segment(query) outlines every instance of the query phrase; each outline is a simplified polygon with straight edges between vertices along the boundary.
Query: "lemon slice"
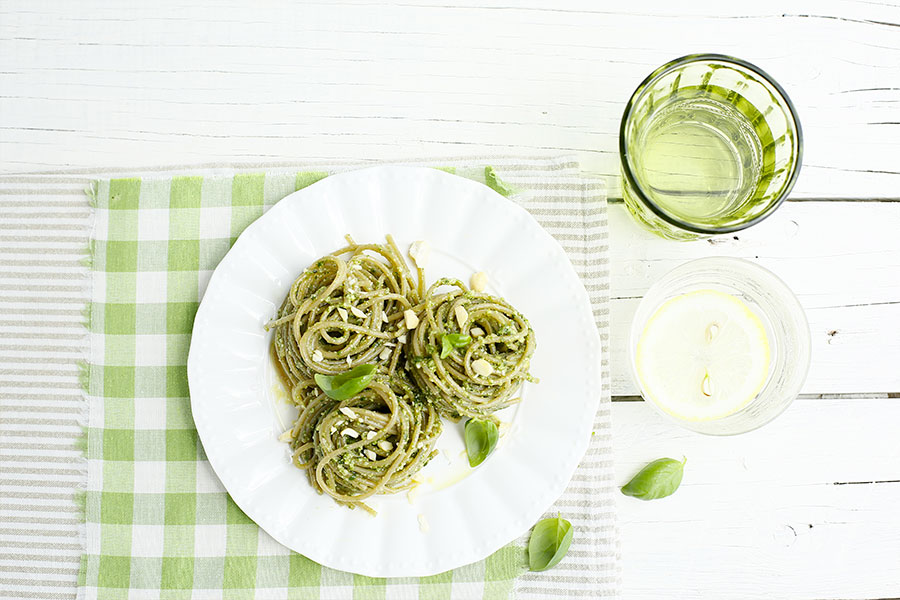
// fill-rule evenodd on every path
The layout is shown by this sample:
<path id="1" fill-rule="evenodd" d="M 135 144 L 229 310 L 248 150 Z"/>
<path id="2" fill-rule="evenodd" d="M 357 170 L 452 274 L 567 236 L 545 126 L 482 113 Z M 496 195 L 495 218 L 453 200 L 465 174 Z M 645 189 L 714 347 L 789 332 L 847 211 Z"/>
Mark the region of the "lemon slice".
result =
<path id="1" fill-rule="evenodd" d="M 703 421 L 721 418 L 739 411 L 755 397 L 767 382 L 770 364 L 770 346 L 764 325 L 748 305 L 735 296 L 715 290 L 699 290 L 677 296 L 664 302 L 648 320 L 639 339 L 635 356 L 635 369 L 645 396 L 669 414 L 685 420 Z"/>

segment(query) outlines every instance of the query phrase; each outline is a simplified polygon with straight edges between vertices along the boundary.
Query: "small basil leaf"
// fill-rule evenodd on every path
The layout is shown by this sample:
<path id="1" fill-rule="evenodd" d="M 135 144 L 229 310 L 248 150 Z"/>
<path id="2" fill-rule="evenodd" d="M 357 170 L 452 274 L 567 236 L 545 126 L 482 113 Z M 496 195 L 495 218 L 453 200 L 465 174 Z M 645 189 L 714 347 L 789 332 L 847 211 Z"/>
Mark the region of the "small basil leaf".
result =
<path id="1" fill-rule="evenodd" d="M 471 337 L 466 334 L 452 333 L 450 334 L 443 334 L 441 337 L 442 348 L 440 356 L 442 359 L 447 358 L 454 348 L 459 348 L 467 346 L 471 341 Z"/>
<path id="2" fill-rule="evenodd" d="M 651 500 L 666 497 L 672 494 L 678 489 L 683 477 L 683 469 L 686 459 L 680 461 L 670 458 L 662 458 L 649 463 L 630 480 L 621 490 L 623 494 L 635 497 L 644 500 Z"/>
<path id="3" fill-rule="evenodd" d="M 470 335 L 466 334 L 452 333 L 445 336 L 449 339 L 454 348 L 459 348 L 467 346 L 471 341 Z"/>
<path id="4" fill-rule="evenodd" d="M 504 182 L 497 174 L 493 166 L 487 166 L 484 170 L 485 182 L 488 186 L 505 197 L 513 195 L 516 191 L 513 187 Z"/>
<path id="5" fill-rule="evenodd" d="M 495 422 L 488 420 L 469 419 L 465 425 L 465 434 L 464 434 L 466 450 L 470 467 L 475 467 L 481 464 L 495 448 L 499 438 L 499 431 Z"/>
<path id="6" fill-rule="evenodd" d="M 340 401 L 353 397 L 368 386 L 375 374 L 377 366 L 373 364 L 364 364 L 356 367 L 347 372 L 332 376 L 315 374 L 314 378 L 317 384 L 329 398 Z"/>
<path id="7" fill-rule="evenodd" d="M 529 567 L 531 571 L 544 571 L 557 565 L 566 554 L 572 541 L 573 535 L 573 529 L 570 522 L 559 517 L 553 518 L 547 518 L 537 523 L 532 532 L 528 546 Z"/>

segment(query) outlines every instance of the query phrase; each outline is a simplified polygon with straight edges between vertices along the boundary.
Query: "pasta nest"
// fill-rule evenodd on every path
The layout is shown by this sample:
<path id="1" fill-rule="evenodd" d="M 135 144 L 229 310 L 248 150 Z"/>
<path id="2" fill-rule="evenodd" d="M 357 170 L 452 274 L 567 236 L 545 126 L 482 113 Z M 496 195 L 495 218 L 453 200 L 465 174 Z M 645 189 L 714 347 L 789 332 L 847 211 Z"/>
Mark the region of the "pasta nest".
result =
<path id="1" fill-rule="evenodd" d="M 527 319 L 503 299 L 481 292 L 470 291 L 460 280 L 443 278 L 437 281 L 427 291 L 420 308 L 420 323 L 414 331 L 407 347 L 407 367 L 416 384 L 443 415 L 455 420 L 465 417 L 483 418 L 518 401 L 514 395 L 524 380 L 533 380 L 529 373 L 530 360 L 535 348 L 535 335 Z M 469 336 L 470 343 L 445 354 L 441 337 L 450 334 Z M 439 288 L 449 286 L 456 288 L 439 294 Z"/>
<path id="2" fill-rule="evenodd" d="M 316 261 L 295 280 L 276 317 L 268 326 L 275 329 L 273 344 L 277 360 L 289 385 L 293 386 L 315 374 L 336 375 L 363 364 L 375 364 L 384 367 L 389 374 L 395 371 L 402 354 L 399 338 L 406 331 L 402 313 L 418 304 L 419 294 L 408 267 L 391 238 L 387 245 L 353 243 Z"/>
<path id="3" fill-rule="evenodd" d="M 442 429 L 440 417 L 434 407 L 417 396 L 413 386 L 401 376 L 389 377 L 380 374 L 367 388 L 351 398 L 343 401 L 333 400 L 320 391 L 312 380 L 302 382 L 295 387 L 295 399 L 300 401 L 300 413 L 291 431 L 291 445 L 294 464 L 307 472 L 308 479 L 315 489 L 350 507 L 360 506 L 370 512 L 374 512 L 364 501 L 375 494 L 391 494 L 410 489 L 417 483 L 412 478 L 436 454 L 435 445 Z"/>

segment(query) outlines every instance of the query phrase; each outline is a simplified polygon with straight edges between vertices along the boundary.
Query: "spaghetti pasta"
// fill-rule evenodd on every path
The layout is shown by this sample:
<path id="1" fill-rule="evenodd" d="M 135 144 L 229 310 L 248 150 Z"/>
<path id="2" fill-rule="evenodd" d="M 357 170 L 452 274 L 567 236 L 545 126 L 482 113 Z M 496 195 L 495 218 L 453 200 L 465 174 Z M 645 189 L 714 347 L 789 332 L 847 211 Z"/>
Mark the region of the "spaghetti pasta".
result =
<path id="1" fill-rule="evenodd" d="M 432 400 L 443 415 L 455 420 L 464 417 L 483 418 L 518 401 L 513 397 L 523 381 L 531 378 L 528 371 L 535 344 L 534 333 L 526 318 L 503 299 L 481 292 L 470 291 L 460 280 L 443 278 L 428 288 L 420 309 L 420 325 L 415 329 L 407 349 L 408 368 L 415 382 L 427 397 Z M 459 336 L 468 336 L 469 342 L 460 348 Z M 438 289 L 448 286 L 456 288 L 440 294 Z M 443 343 L 444 336 L 451 336 L 452 344 Z"/>
<path id="2" fill-rule="evenodd" d="M 413 477 L 437 452 L 434 447 L 442 428 L 439 415 L 432 405 L 417 397 L 414 388 L 400 376 L 389 377 L 383 375 L 378 377 L 364 390 L 352 398 L 340 402 L 331 399 L 310 381 L 304 381 L 295 387 L 302 401 L 300 413 L 291 430 L 292 457 L 295 465 L 306 470 L 311 485 L 320 492 L 324 492 L 340 503 L 352 507 L 359 506 L 374 514 L 364 500 L 374 495 L 394 493 L 410 489 L 415 485 Z"/>
<path id="3" fill-rule="evenodd" d="M 275 319 L 267 325 L 275 330 L 273 343 L 277 359 L 290 388 L 317 373 L 328 375 L 338 374 L 362 364 L 376 364 L 384 366 L 389 374 L 396 370 L 402 354 L 397 338 L 405 331 L 403 312 L 419 303 L 419 292 L 406 263 L 390 236 L 386 245 L 356 244 L 349 236 L 347 246 L 318 260 L 295 280 Z"/>
<path id="4" fill-rule="evenodd" d="M 442 428 L 440 418 L 485 417 L 517 401 L 512 397 L 523 381 L 530 378 L 528 367 L 536 343 L 529 322 L 503 299 L 470 290 L 457 279 L 441 279 L 425 291 L 423 265 L 417 259 L 417 283 L 390 235 L 385 245 L 358 244 L 347 235 L 348 245 L 316 261 L 294 281 L 274 320 L 266 326 L 274 330 L 273 351 L 300 415 L 282 438 L 290 443 L 294 465 L 305 470 L 311 486 L 341 504 L 374 512 L 365 502 L 374 495 L 395 493 L 415 486 L 414 475 L 436 454 L 435 445 Z M 447 285 L 453 289 L 438 294 Z"/>

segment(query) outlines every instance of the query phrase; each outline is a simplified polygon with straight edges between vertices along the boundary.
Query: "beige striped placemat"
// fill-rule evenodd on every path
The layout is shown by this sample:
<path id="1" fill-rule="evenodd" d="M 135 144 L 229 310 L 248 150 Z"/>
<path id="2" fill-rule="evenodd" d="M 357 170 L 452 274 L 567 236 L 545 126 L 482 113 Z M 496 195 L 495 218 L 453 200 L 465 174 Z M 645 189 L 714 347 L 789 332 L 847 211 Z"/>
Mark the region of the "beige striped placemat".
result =
<path id="1" fill-rule="evenodd" d="M 83 325 L 83 310 L 90 297 L 89 271 L 85 265 L 92 213 L 84 192 L 90 180 L 112 176 L 186 173 L 185 167 L 170 166 L 153 168 L 105 169 L 0 176 L 0 410 L 0 598 L 74 598 L 82 546 L 82 522 L 73 494 L 84 487 L 87 475 L 79 444 L 84 403 L 79 377 L 79 361 L 86 357 L 88 342 Z M 616 597 L 619 588 L 618 545 L 614 511 L 609 395 L 608 338 L 609 261 L 605 197 L 600 183 L 585 183 L 574 159 L 551 157 L 493 157 L 402 161 L 406 164 L 453 166 L 492 165 L 508 184 L 530 190 L 518 200 L 564 245 L 592 300 L 604 349 L 603 368 L 605 387 L 590 448 L 572 482 L 553 510 L 563 509 L 579 532 L 566 560 L 552 571 L 524 575 L 515 582 L 515 598 L 579 597 Z M 360 165 L 306 162 L 301 165 L 214 164 L 194 166 L 189 170 L 207 173 L 298 168 L 336 172 Z"/>
<path id="2" fill-rule="evenodd" d="M 74 490 L 85 487 L 85 467 L 78 444 L 83 401 L 77 362 L 85 357 L 87 340 L 82 315 L 89 295 L 87 270 L 81 261 L 86 255 L 91 213 L 83 191 L 84 177 L 5 177 L 0 180 L 0 371 L 0 570 L 0 598 L 73 598 L 82 548 L 79 536 L 80 512 L 72 500 Z"/>

